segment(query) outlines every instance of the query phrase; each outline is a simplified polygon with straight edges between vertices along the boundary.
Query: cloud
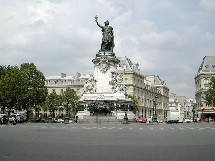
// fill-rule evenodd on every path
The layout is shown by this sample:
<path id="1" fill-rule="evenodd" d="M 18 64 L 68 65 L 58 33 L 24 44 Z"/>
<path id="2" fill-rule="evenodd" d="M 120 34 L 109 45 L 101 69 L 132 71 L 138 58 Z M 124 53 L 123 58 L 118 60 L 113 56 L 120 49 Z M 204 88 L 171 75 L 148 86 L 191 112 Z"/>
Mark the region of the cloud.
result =
<path id="1" fill-rule="evenodd" d="M 215 45 L 214 1 L 204 0 L 191 1 L 183 0 L 169 0 L 162 2 L 155 0 L 150 0 L 146 1 L 138 0 L 131 1 L 127 0 L 119 1 L 112 0 L 108 1 L 102 0 L 94 0 L 90 1 L 86 0 L 79 1 L 73 0 L 46 0 L 32 1 L 18 0 L 10 1 L 4 0 L 0 2 L 0 21 L 1 25 L 0 32 L 0 63 L 7 65 L 18 65 L 25 62 L 33 62 L 46 76 L 57 75 L 64 72 L 70 75 L 80 72 L 84 74 L 93 71 L 94 67 L 92 61 L 100 47 L 102 36 L 101 29 L 95 24 L 94 17 L 97 13 L 99 22 L 102 26 L 106 20 L 110 20 L 110 25 L 114 28 L 115 42 L 115 46 L 114 51 L 117 56 L 126 56 L 136 63 L 140 64 L 141 74 L 146 75 L 158 75 L 165 80 L 171 91 L 193 98 L 195 91 L 194 77 L 205 55 L 214 55 Z"/>
<path id="2" fill-rule="evenodd" d="M 215 10 L 215 1 L 213 0 L 200 0 L 200 1 L 199 5 L 205 9 L 208 10 Z"/>

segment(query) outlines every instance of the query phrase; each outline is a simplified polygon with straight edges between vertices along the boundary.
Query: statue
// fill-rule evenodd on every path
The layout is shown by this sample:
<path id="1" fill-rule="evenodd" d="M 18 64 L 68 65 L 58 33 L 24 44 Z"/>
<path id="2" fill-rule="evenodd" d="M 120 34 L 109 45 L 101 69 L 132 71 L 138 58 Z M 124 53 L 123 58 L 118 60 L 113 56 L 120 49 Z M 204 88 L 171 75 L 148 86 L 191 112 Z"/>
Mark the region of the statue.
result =
<path id="1" fill-rule="evenodd" d="M 98 20 L 98 16 L 97 15 L 94 17 L 96 22 L 98 26 L 102 29 L 103 35 L 101 46 L 101 49 L 98 51 L 109 51 L 113 52 L 114 42 L 113 28 L 110 25 L 109 27 L 109 23 L 108 19 L 105 23 L 104 21 L 105 25 L 106 26 L 102 26 L 98 23 L 97 18 Z"/>

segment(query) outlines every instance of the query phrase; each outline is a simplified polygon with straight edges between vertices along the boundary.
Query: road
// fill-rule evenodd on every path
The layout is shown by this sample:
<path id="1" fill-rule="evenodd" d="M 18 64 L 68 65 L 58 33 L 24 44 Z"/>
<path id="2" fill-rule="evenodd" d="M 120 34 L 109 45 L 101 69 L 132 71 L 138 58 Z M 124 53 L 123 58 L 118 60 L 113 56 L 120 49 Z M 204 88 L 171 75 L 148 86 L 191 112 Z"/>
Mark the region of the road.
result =
<path id="1" fill-rule="evenodd" d="M 28 124 L 6 125 L 0 125 L 0 161 L 84 161 L 163 161 L 186 161 L 190 160 L 201 161 L 215 161 L 215 124 L 211 123 L 159 124 L 143 124 L 139 123 L 124 125 L 126 124 L 94 124 L 90 125 L 84 124 L 65 124 L 57 123 L 53 124 L 43 123 L 26 123 Z"/>

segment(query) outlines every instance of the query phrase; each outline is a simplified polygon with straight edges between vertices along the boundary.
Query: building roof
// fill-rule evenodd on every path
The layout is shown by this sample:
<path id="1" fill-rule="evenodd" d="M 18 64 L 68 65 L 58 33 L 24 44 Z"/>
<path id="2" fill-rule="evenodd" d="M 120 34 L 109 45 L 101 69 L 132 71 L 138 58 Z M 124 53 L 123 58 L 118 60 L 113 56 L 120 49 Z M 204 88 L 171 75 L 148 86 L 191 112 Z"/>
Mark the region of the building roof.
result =
<path id="1" fill-rule="evenodd" d="M 198 71 L 197 75 L 198 74 L 202 72 L 210 70 L 210 71 L 214 71 L 215 73 L 215 56 L 205 56 L 203 59 L 203 60 L 198 70 Z"/>

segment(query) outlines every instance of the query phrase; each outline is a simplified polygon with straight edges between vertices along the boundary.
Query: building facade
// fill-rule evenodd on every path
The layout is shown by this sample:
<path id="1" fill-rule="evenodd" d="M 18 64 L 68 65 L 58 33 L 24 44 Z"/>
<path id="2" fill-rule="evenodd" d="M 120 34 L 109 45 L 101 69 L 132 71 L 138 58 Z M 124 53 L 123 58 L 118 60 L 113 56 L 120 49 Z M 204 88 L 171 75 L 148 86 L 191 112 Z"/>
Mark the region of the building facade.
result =
<path id="1" fill-rule="evenodd" d="M 209 86 L 210 79 L 213 77 L 215 77 L 215 56 L 205 56 L 198 70 L 197 74 L 194 79 L 195 79 L 195 86 L 196 92 L 195 90 L 196 106 L 195 113 L 196 115 L 199 119 L 203 120 L 211 118 L 215 119 L 215 111 L 214 107 L 210 106 L 208 106 L 205 99 L 204 100 L 205 95 L 205 92 L 208 90 Z"/>
<path id="2" fill-rule="evenodd" d="M 120 73 L 123 73 L 123 83 L 126 87 L 128 95 L 135 96 L 138 102 L 138 108 L 137 117 L 144 117 L 148 118 L 152 117 L 153 113 L 154 108 L 159 120 L 164 120 L 166 116 L 166 113 L 168 109 L 169 97 L 169 89 L 163 80 L 162 81 L 158 75 L 145 76 L 140 73 L 139 64 L 134 64 L 131 60 L 126 57 L 119 57 L 120 62 L 117 68 Z M 76 74 L 76 76 L 68 76 L 63 73 L 59 76 L 46 77 L 46 84 L 49 93 L 54 91 L 58 94 L 61 94 L 69 87 L 74 89 L 79 97 L 83 96 L 84 90 L 84 86 L 90 75 L 82 75 L 79 73 Z"/>

